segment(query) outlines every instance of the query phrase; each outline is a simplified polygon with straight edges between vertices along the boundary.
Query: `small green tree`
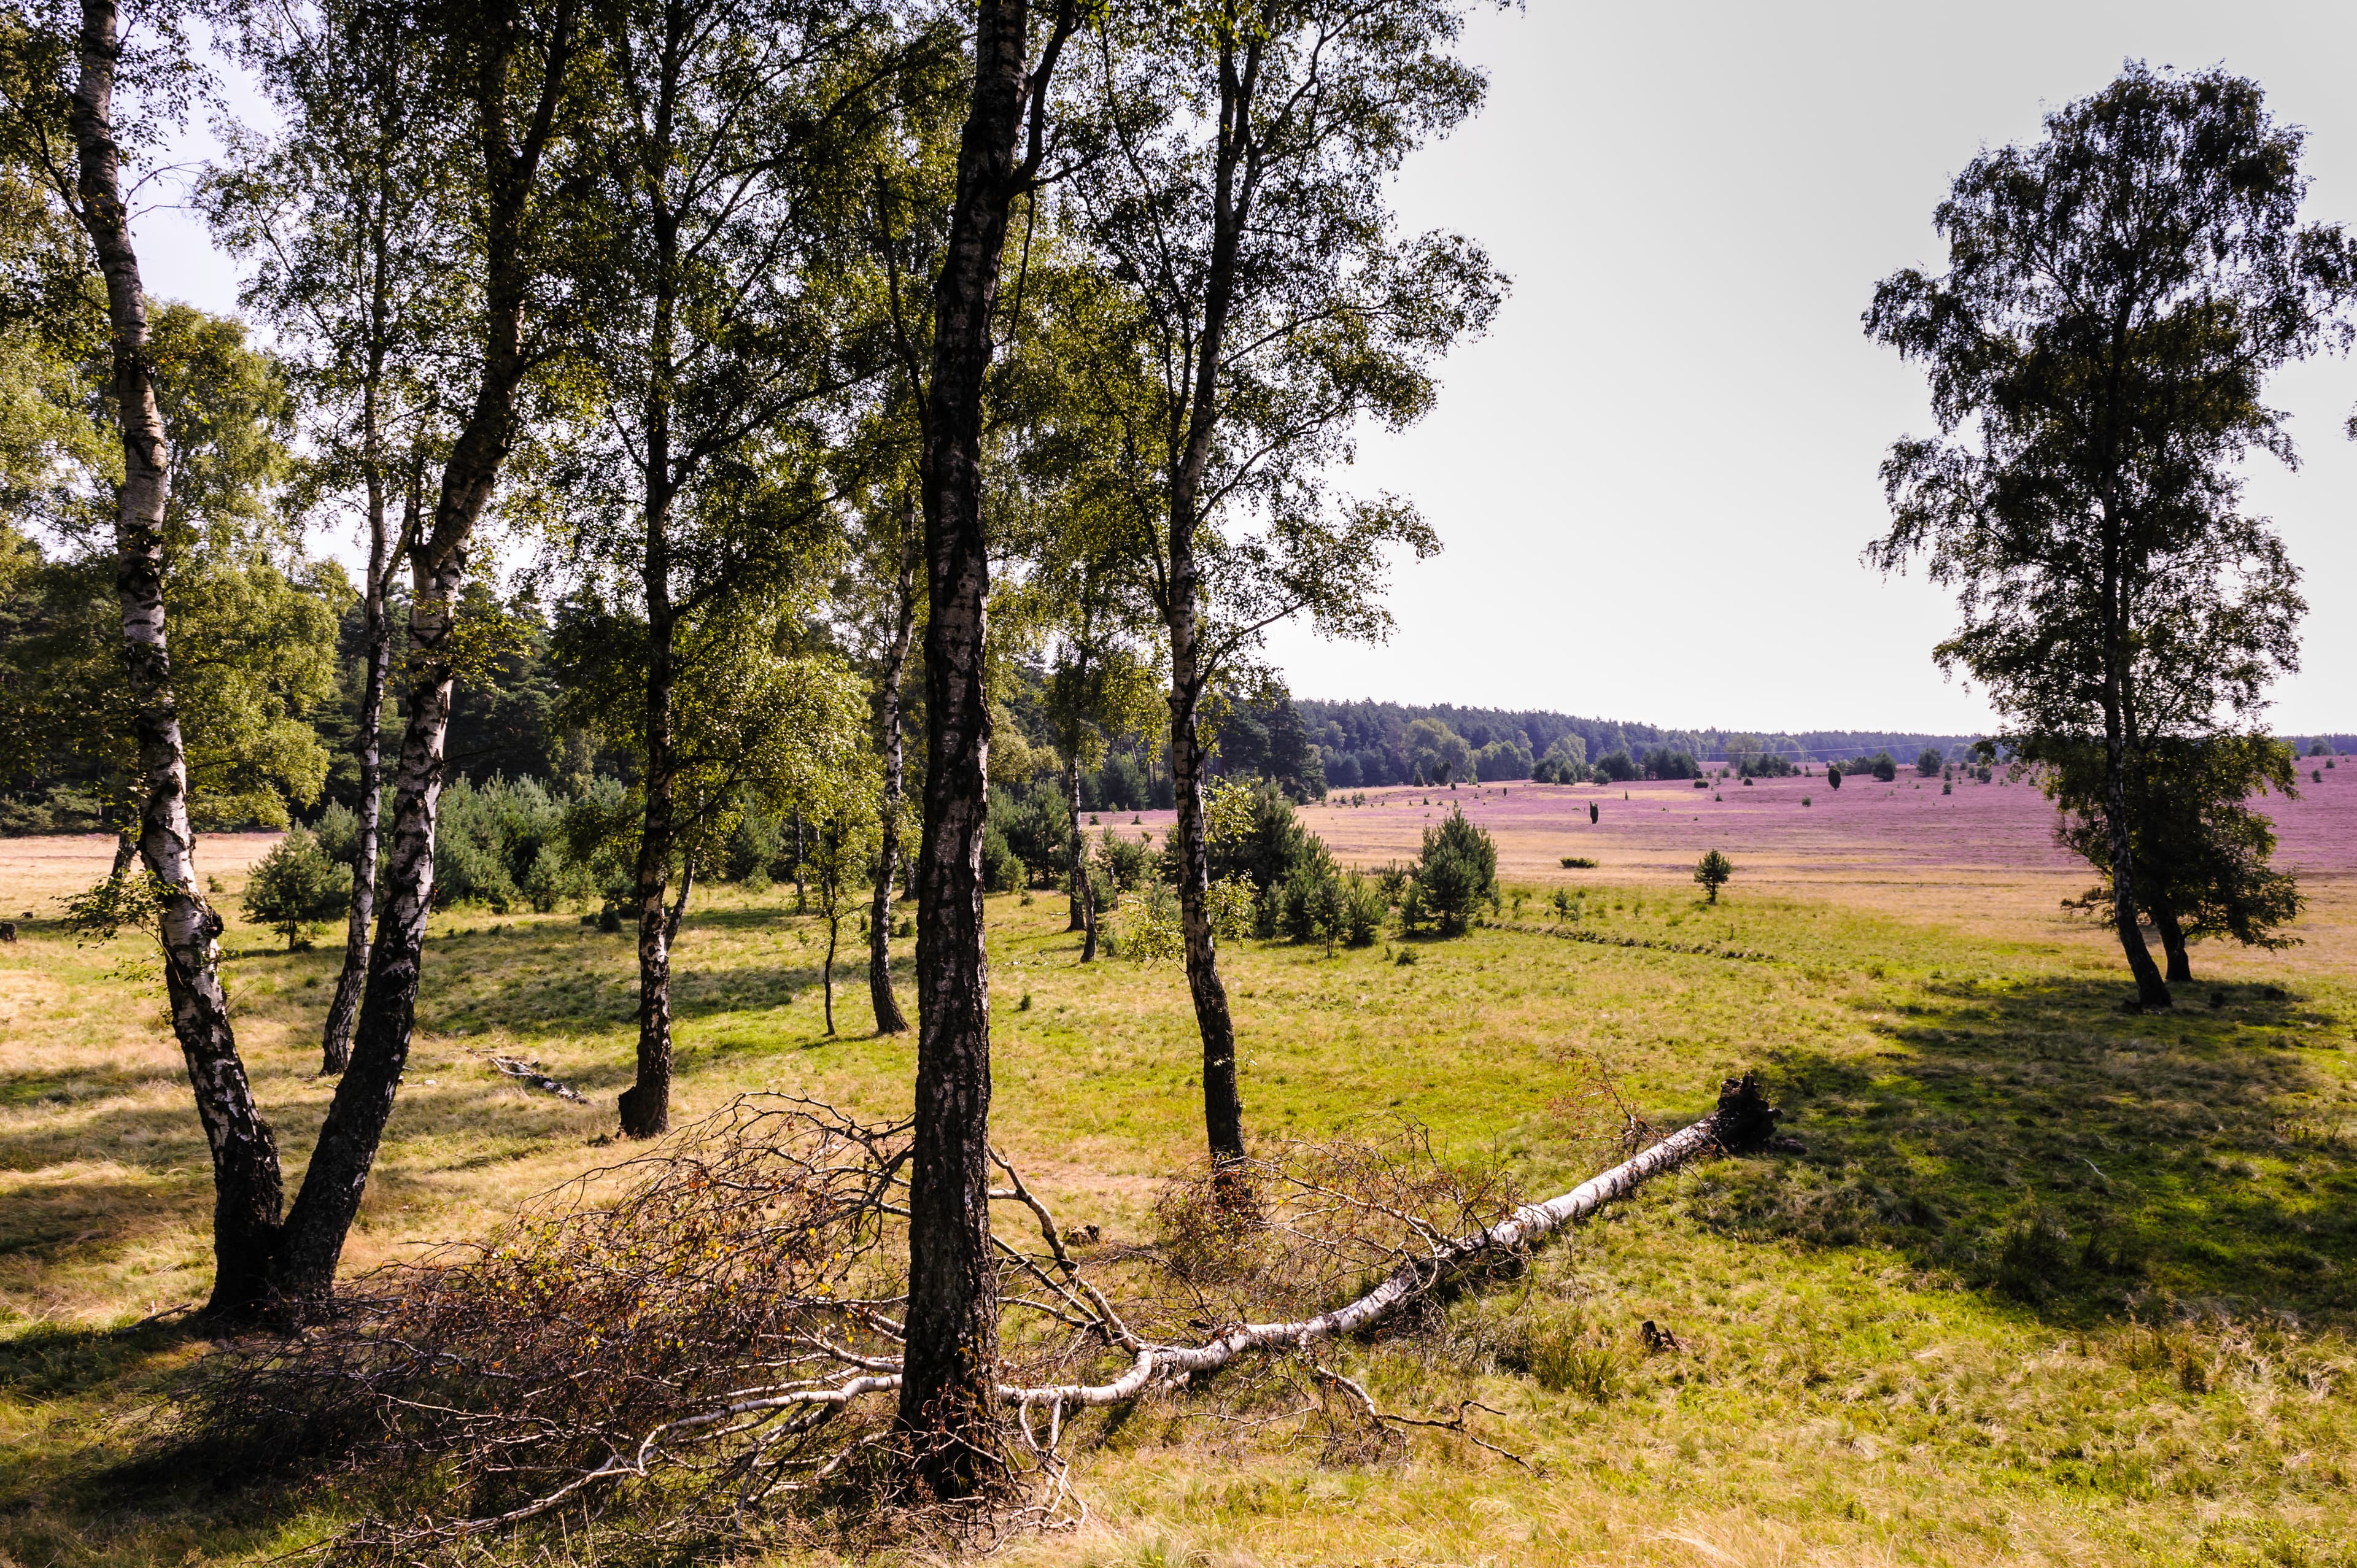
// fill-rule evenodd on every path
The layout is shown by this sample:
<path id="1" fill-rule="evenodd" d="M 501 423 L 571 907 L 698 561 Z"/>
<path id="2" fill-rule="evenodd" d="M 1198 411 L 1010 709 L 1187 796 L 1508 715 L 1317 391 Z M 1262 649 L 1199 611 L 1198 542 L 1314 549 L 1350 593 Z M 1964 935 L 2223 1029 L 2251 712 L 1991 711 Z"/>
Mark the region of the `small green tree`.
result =
<path id="1" fill-rule="evenodd" d="M 876 850 L 878 835 L 876 795 L 863 788 L 844 788 L 829 804 L 833 809 L 813 814 L 813 841 L 806 861 L 819 916 L 826 924 L 827 944 L 823 964 L 823 990 L 826 1034 L 836 1033 L 833 1009 L 833 975 L 844 919 L 856 905 Z"/>
<path id="2" fill-rule="evenodd" d="M 1829 788 L 1837 790 L 1841 787 L 1842 776 L 1841 769 L 1836 766 L 1829 765 L 1826 770 L 1826 779 Z"/>
<path id="3" fill-rule="evenodd" d="M 1438 827 L 1425 831 L 1421 854 L 1414 875 L 1415 897 L 1409 908 L 1434 919 L 1443 935 L 1458 934 L 1465 929 L 1473 909 L 1494 894 L 1496 886 L 1496 849 L 1490 834 L 1455 810 Z"/>
<path id="4" fill-rule="evenodd" d="M 350 896 L 350 872 L 328 856 L 310 832 L 298 826 L 292 829 L 254 868 L 241 903 L 247 918 L 268 926 L 285 936 L 291 951 L 307 931 L 342 918 Z"/>
<path id="5" fill-rule="evenodd" d="M 1916 766 L 1919 776 L 1926 779 L 1940 776 L 1943 766 L 1943 757 L 1936 748 L 1926 747 L 1920 755 Z"/>
<path id="6" fill-rule="evenodd" d="M 1695 881 L 1706 888 L 1709 903 L 1716 904 L 1720 888 L 1731 879 L 1736 869 L 1726 855 L 1717 849 L 1712 849 L 1702 857 L 1693 875 Z"/>

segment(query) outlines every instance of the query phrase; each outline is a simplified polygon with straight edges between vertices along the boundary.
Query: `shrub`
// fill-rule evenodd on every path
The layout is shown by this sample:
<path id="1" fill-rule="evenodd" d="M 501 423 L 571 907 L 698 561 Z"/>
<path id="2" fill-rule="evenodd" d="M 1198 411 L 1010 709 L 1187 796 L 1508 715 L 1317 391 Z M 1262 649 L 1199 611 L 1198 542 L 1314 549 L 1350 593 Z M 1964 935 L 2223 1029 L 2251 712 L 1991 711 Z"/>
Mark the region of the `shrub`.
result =
<path id="1" fill-rule="evenodd" d="M 642 823 L 640 799 L 613 777 L 599 778 L 563 810 L 562 825 L 565 857 L 589 892 L 609 909 L 630 903 L 635 894 L 635 861 Z"/>
<path id="2" fill-rule="evenodd" d="M 1353 871 L 1345 878 L 1342 936 L 1346 944 L 1352 947 L 1371 946 L 1380 933 L 1389 906 L 1377 885 L 1359 872 Z"/>
<path id="3" fill-rule="evenodd" d="M 2040 1207 L 2011 1224 L 2001 1237 L 1996 1269 L 1997 1283 L 2007 1294 L 2028 1301 L 2039 1300 L 2069 1272 L 2071 1262 L 2068 1251 L 2068 1235 L 2058 1216 Z"/>
<path id="4" fill-rule="evenodd" d="M 1812 800 L 1810 796 L 1804 795 L 1801 802 L 1804 808 L 1812 806 Z"/>
<path id="5" fill-rule="evenodd" d="M 1895 780 L 1897 770 L 1896 761 L 1886 752 L 1878 753 L 1869 762 L 1870 772 L 1877 781 L 1889 783 Z"/>
<path id="6" fill-rule="evenodd" d="M 1580 856 L 1564 856 L 1560 858 L 1560 865 L 1565 868 L 1577 869 L 1594 869 L 1599 865 L 1598 861 L 1593 857 Z"/>
<path id="7" fill-rule="evenodd" d="M 1463 817 L 1461 811 L 1453 811 L 1442 825 L 1424 832 L 1422 851 L 1415 875 L 1413 905 L 1416 918 L 1434 919 L 1444 935 L 1462 932 L 1477 905 L 1494 897 L 1496 889 L 1496 848 L 1489 833 Z"/>
<path id="8" fill-rule="evenodd" d="M 1097 845 L 1097 859 L 1116 894 L 1134 891 L 1143 885 L 1154 866 L 1154 855 L 1145 837 L 1123 838 L 1109 827 L 1102 830 Z"/>
<path id="9" fill-rule="evenodd" d="M 1841 787 L 1842 774 L 1839 766 L 1828 765 L 1826 771 L 1826 779 L 1829 788 L 1837 790 Z"/>
<path id="10" fill-rule="evenodd" d="M 1012 891 L 1023 886 L 1028 874 L 1026 864 L 1011 846 L 997 812 L 994 810 L 985 826 L 983 848 L 983 876 L 986 891 L 996 893 Z"/>
<path id="11" fill-rule="evenodd" d="M 351 871 L 325 854 L 312 834 L 296 825 L 254 867 L 241 905 L 248 918 L 274 929 L 286 937 L 290 951 L 307 931 L 344 917 L 350 907 Z"/>
<path id="12" fill-rule="evenodd" d="M 1316 864 L 1297 868 L 1283 890 L 1275 921 L 1286 936 L 1297 942 L 1322 941 L 1329 950 L 1340 942 L 1357 947 L 1370 944 L 1380 931 L 1389 904 L 1379 884 L 1358 872 L 1342 873 L 1329 858 L 1321 857 Z"/>
<path id="13" fill-rule="evenodd" d="M 1250 881 L 1257 894 L 1265 894 L 1284 885 L 1297 867 L 1324 854 L 1322 844 L 1300 825 L 1294 806 L 1273 782 L 1217 786 L 1218 811 L 1206 812 L 1211 819 L 1210 871 L 1214 881 L 1239 875 Z M 1164 877 L 1175 883 L 1181 870 L 1176 864 L 1176 833 L 1167 837 L 1164 856 Z"/>
<path id="14" fill-rule="evenodd" d="M 1730 880 L 1735 869 L 1732 864 L 1721 851 L 1713 848 L 1701 858 L 1693 875 L 1694 880 L 1706 887 L 1710 903 L 1716 904 L 1719 889 Z"/>
<path id="15" fill-rule="evenodd" d="M 330 802 L 322 812 L 319 821 L 313 826 L 312 834 L 320 851 L 329 859 L 348 868 L 355 865 L 359 853 L 359 821 L 355 812 L 338 802 Z M 381 813 L 380 826 L 390 814 L 388 811 Z"/>
<path id="16" fill-rule="evenodd" d="M 1177 895 L 1166 883 L 1150 883 L 1143 898 L 1131 901 L 1106 932 L 1106 950 L 1111 955 L 1141 964 L 1149 964 L 1178 957 L 1184 952 Z"/>
<path id="17" fill-rule="evenodd" d="M 1239 941 L 1254 934 L 1260 918 L 1259 901 L 1251 881 L 1238 875 L 1211 882 L 1206 891 L 1206 917 L 1216 940 Z"/>
<path id="18" fill-rule="evenodd" d="M 729 881 L 747 884 L 757 892 L 780 874 L 780 867 L 788 852 L 787 834 L 774 817 L 748 809 L 739 812 L 723 844 L 719 869 Z"/>
<path id="19" fill-rule="evenodd" d="M 1926 747 L 1919 757 L 1916 766 L 1919 775 L 1926 779 L 1937 776 L 1942 772 L 1943 761 L 1941 755 L 1937 750 Z"/>
<path id="20" fill-rule="evenodd" d="M 1019 791 L 1006 785 L 994 786 L 990 792 L 989 826 L 999 832 L 1007 850 L 1024 867 L 1017 880 L 1049 886 L 1067 874 L 1071 824 L 1071 810 L 1057 781 L 1044 779 Z"/>
<path id="21" fill-rule="evenodd" d="M 573 810 L 554 798 L 536 779 L 506 780 L 496 777 L 479 787 L 458 778 L 443 793 L 435 849 L 435 905 L 481 904 L 502 915 L 522 906 L 545 914 L 567 900 L 586 899 L 592 890 L 592 877 L 575 849 Z M 617 784 L 611 803 L 615 815 L 631 815 Z M 628 858 L 636 855 L 635 823 L 616 832 L 627 833 Z"/>

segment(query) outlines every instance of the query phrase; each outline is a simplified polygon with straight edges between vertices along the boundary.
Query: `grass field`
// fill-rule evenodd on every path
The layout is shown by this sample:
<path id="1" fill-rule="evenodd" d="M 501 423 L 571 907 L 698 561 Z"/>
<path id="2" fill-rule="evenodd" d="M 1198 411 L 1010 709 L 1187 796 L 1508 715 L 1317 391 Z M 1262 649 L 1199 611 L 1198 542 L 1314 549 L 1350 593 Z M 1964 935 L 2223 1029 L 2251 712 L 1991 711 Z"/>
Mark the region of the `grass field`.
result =
<path id="1" fill-rule="evenodd" d="M 1983 814 L 1932 843 L 1932 807 L 1910 790 L 1860 795 L 1836 818 L 1752 789 L 1743 819 L 1686 787 L 1474 796 L 1523 901 L 1465 940 L 1350 951 L 1242 943 L 1225 957 L 1242 1033 L 1248 1125 L 1271 1139 L 1416 1118 L 1452 1156 L 1501 1158 L 1539 1194 L 1585 1175 L 1564 1107 L 1599 1060 L 1649 1118 L 1669 1127 L 1706 1110 L 1722 1075 L 1761 1069 L 1806 1152 L 1700 1165 L 1662 1181 L 1544 1256 L 1523 1287 L 1457 1305 L 1446 1333 L 1341 1353 L 1395 1409 L 1493 1405 L 1480 1430 L 1534 1470 L 1436 1434 L 1399 1462 L 1357 1468 L 1161 1405 L 1110 1432 L 1082 1461 L 1092 1524 L 1005 1550 L 1018 1563 L 2357 1563 L 2357 999 L 2345 961 L 2357 929 L 2342 796 L 2326 785 L 2285 843 L 2317 894 L 2300 948 L 2281 955 L 2196 951 L 2201 983 L 2172 1015 L 2125 1014 L 2118 953 L 2054 906 L 2084 882 L 2045 848 L 2027 789 L 1920 793 Z M 0 917 L 36 911 L 0 955 L 0 1564 L 173 1564 L 258 1560 L 322 1534 L 336 1505 L 315 1489 L 175 1487 L 118 1473 L 206 1343 L 147 1316 L 200 1294 L 206 1281 L 207 1161 L 152 978 L 135 942 L 77 950 L 45 900 L 104 871 L 102 842 L 0 843 Z M 631 945 L 565 916 L 500 918 L 463 909 L 436 918 L 413 1066 L 349 1253 L 353 1270 L 491 1225 L 522 1197 L 616 1156 L 608 1136 L 634 1039 Z M 1158 1184 L 1197 1154 L 1200 1114 L 1190 1013 L 1178 969 L 1078 964 L 1056 897 L 993 901 L 996 1134 L 1066 1222 L 1141 1238 Z M 868 1036 L 862 977 L 838 977 L 838 1037 L 820 1026 L 817 933 L 780 890 L 717 889 L 689 917 L 679 961 L 680 1095 L 690 1115 L 749 1088 L 791 1088 L 877 1117 L 905 1107 L 913 1047 Z M 232 927 L 228 968 L 247 1060 L 293 1171 L 306 1155 L 329 1087 L 312 1076 L 336 959 Z M 1312 812 L 1344 858 L 1376 862 L 1411 852 L 1423 806 Z M 513 1086 L 483 1061 L 493 1050 L 534 1056 L 590 1097 L 578 1107 Z M 1715 842 L 1746 868 L 1716 909 L 1676 873 Z M 263 840 L 207 841 L 200 864 L 232 895 Z M 1648 1355 L 1641 1320 L 1670 1327 L 1684 1348 Z M 1672 951 L 1673 945 L 1751 950 L 1765 962 Z M 1577 886 L 1577 919 L 1559 918 L 1544 896 Z M 1607 801 L 1588 835 L 1584 794 Z"/>

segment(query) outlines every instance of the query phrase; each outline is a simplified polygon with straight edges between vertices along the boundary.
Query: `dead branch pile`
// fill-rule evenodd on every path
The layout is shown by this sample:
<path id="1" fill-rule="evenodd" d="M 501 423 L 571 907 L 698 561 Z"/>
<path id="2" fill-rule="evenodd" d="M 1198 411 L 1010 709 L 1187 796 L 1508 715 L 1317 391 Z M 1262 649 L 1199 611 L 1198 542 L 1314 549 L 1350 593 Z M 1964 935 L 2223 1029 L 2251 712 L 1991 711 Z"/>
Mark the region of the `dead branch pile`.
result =
<path id="1" fill-rule="evenodd" d="M 346 1546 L 414 1549 L 433 1540 L 522 1525 L 579 1498 L 599 1511 L 635 1481 L 661 1477 L 659 1507 L 683 1531 L 735 1518 L 780 1493 L 821 1487 L 875 1441 L 890 1409 L 861 1396 L 896 1387 L 902 1237 L 893 1221 L 908 1127 L 865 1127 L 815 1104 L 768 1097 L 734 1105 L 655 1156 L 586 1177 L 536 1202 L 500 1236 L 363 1278 L 338 1318 L 224 1364 L 203 1391 L 195 1428 L 222 1448 L 268 1464 L 330 1460 L 394 1495 L 369 1500 L 385 1513 L 439 1521 L 427 1529 L 376 1529 Z M 597 1202 L 619 1178 L 621 1197 Z"/>
<path id="2" fill-rule="evenodd" d="M 738 1103 L 649 1157 L 560 1188 L 493 1240 L 371 1275 L 334 1320 L 218 1364 L 183 1434 L 242 1461 L 329 1466 L 363 1493 L 354 1503 L 377 1521 L 336 1543 L 337 1557 L 416 1560 L 496 1534 L 626 1541 L 671 1552 L 829 1520 L 838 1530 L 909 1505 L 892 1419 L 904 1300 L 906 1124 L 869 1128 L 812 1102 L 759 1096 Z M 1006 1486 L 998 1522 L 1074 1518 L 1065 1461 L 1089 1413 L 1180 1391 L 1247 1359 L 1364 1434 L 1424 1424 L 1465 1431 L 1465 1418 L 1387 1415 L 1361 1386 L 1317 1359 L 1328 1340 L 1408 1329 L 1444 1295 L 1518 1262 L 1548 1235 L 1706 1149 L 1763 1143 L 1775 1118 L 1749 1078 L 1727 1086 L 1720 1111 L 1546 1203 L 1525 1203 L 1495 1166 L 1450 1167 L 1413 1127 L 1376 1141 L 1303 1144 L 1173 1186 L 1157 1207 L 1157 1245 L 1073 1249 L 1049 1208 L 1006 1162 L 995 1200 L 1027 1210 L 1032 1225 L 1001 1229 Z"/>

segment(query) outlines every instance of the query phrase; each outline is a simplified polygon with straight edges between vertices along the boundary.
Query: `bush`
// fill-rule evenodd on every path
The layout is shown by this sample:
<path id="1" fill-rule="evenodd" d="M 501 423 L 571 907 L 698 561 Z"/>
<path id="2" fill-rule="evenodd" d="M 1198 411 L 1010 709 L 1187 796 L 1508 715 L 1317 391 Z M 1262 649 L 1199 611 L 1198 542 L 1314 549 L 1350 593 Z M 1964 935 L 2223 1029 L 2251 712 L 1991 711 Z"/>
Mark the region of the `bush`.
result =
<path id="1" fill-rule="evenodd" d="M 299 826 L 291 829 L 253 869 L 241 904 L 247 918 L 285 935 L 290 951 L 307 931 L 344 917 L 350 908 L 351 871 L 325 854 L 312 834 Z"/>
<path id="2" fill-rule="evenodd" d="M 600 777 L 564 809 L 563 830 L 565 857 L 588 892 L 608 910 L 617 910 L 634 902 L 637 852 L 642 827 L 642 803 L 636 792 L 626 789 L 617 778 Z M 601 929 L 616 929 L 600 921 Z"/>
<path id="3" fill-rule="evenodd" d="M 1693 875 L 1695 881 L 1706 887 L 1710 903 L 1715 904 L 1720 888 L 1731 879 L 1736 868 L 1723 853 L 1714 847 L 1702 857 Z"/>
<path id="4" fill-rule="evenodd" d="M 522 906 L 544 914 L 565 902 L 588 897 L 594 882 L 587 867 L 572 852 L 575 824 L 570 808 L 554 799 L 536 779 L 506 780 L 497 778 L 475 787 L 460 777 L 443 792 L 435 848 L 435 904 L 438 908 L 468 903 L 481 904 L 502 915 Z M 627 830 L 631 854 L 635 855 L 635 827 Z M 616 800 L 617 815 L 627 812 L 626 803 Z"/>
<path id="5" fill-rule="evenodd" d="M 356 863 L 359 854 L 359 822 L 356 812 L 337 802 L 329 802 L 311 831 L 319 849 L 330 860 L 349 868 Z M 386 813 L 381 813 L 380 823 L 383 822 Z"/>
<path id="6" fill-rule="evenodd" d="M 1216 940 L 1241 940 L 1253 934 L 1259 922 L 1259 903 L 1250 881 L 1241 876 L 1232 876 L 1211 883 L 1206 891 L 1206 917 Z"/>
<path id="7" fill-rule="evenodd" d="M 983 851 L 983 875 L 985 891 L 995 893 L 1013 891 L 1022 886 L 1027 879 L 1027 865 L 1010 846 L 997 812 L 994 810 L 985 826 Z"/>
<path id="8" fill-rule="evenodd" d="M 1441 825 L 1426 831 L 1409 903 L 1403 914 L 1412 929 L 1415 919 L 1431 918 L 1444 935 L 1462 932 L 1478 905 L 1492 897 L 1496 890 L 1496 848 L 1489 833 L 1464 818 L 1461 811 L 1453 811 Z"/>
<path id="9" fill-rule="evenodd" d="M 1837 790 L 1841 787 L 1842 772 L 1838 766 L 1829 765 L 1826 770 L 1826 780 L 1829 788 Z"/>
<path id="10" fill-rule="evenodd" d="M 1897 762 L 1887 751 L 1878 753 L 1867 762 L 1867 768 L 1876 780 L 1888 783 L 1895 780 L 1897 770 Z"/>
<path id="11" fill-rule="evenodd" d="M 1145 837 L 1123 838 L 1107 826 L 1100 832 L 1096 858 L 1116 895 L 1134 891 L 1142 886 L 1153 870 L 1155 856 Z"/>
<path id="12" fill-rule="evenodd" d="M 1390 905 L 1380 883 L 1355 871 L 1343 873 L 1323 854 L 1314 864 L 1297 868 L 1283 890 L 1276 920 L 1285 936 L 1300 942 L 1321 941 L 1330 950 L 1336 945 L 1364 946 L 1375 940 Z"/>
<path id="13" fill-rule="evenodd" d="M 1594 869 L 1599 865 L 1598 861 L 1593 857 L 1582 856 L 1562 856 L 1559 864 L 1566 869 Z"/>
<path id="14" fill-rule="evenodd" d="M 999 832 L 1003 843 L 1024 868 L 1017 880 L 1052 886 L 1068 872 L 1071 815 L 1059 783 L 1044 779 L 1019 792 L 1005 785 L 993 786 L 990 792 L 989 826 Z"/>
<path id="15" fill-rule="evenodd" d="M 786 832 L 775 818 L 748 809 L 740 812 L 723 844 L 721 870 L 727 880 L 748 885 L 758 892 L 779 875 L 789 850 Z M 781 868 L 790 875 L 790 865 Z"/>
<path id="16" fill-rule="evenodd" d="M 1935 749 L 1926 747 L 1918 757 L 1916 766 L 1919 776 L 1926 779 L 1938 776 L 1942 772 L 1943 761 L 1941 754 Z"/>
<path id="17" fill-rule="evenodd" d="M 1177 896 L 1167 884 L 1157 882 L 1147 886 L 1145 897 L 1131 902 L 1107 930 L 1105 940 L 1108 954 L 1134 962 L 1148 964 L 1180 957 L 1184 950 Z"/>
<path id="18" fill-rule="evenodd" d="M 1248 797 L 1249 811 L 1235 828 L 1214 834 L 1209 852 L 1211 875 L 1215 881 L 1240 875 L 1251 882 L 1256 893 L 1265 897 L 1284 886 L 1297 868 L 1314 864 L 1327 854 L 1321 843 L 1300 825 L 1294 806 L 1274 783 L 1261 783 Z M 1175 865 L 1176 833 L 1166 838 L 1165 875 L 1175 884 L 1180 870 Z"/>

